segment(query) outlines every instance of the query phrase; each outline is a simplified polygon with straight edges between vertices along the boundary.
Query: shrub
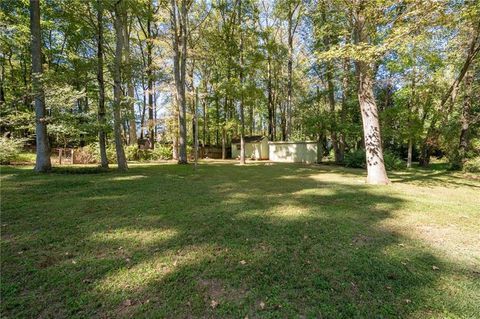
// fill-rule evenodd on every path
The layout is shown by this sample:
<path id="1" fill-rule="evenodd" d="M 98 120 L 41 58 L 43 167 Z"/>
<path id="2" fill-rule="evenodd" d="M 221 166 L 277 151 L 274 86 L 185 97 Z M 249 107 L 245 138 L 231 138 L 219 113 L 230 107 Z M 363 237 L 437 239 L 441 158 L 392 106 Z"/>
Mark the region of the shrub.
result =
<path id="1" fill-rule="evenodd" d="M 22 150 L 25 141 L 22 139 L 17 139 L 2 137 L 0 137 L 0 164 L 8 164 L 18 156 Z"/>
<path id="2" fill-rule="evenodd" d="M 389 151 L 385 151 L 383 155 L 384 155 L 384 160 L 385 166 L 387 170 L 392 170 L 401 169 L 405 167 L 406 167 L 406 165 L 404 161 L 397 155 L 396 154 Z"/>
<path id="3" fill-rule="evenodd" d="M 469 159 L 463 164 L 463 170 L 464 172 L 475 173 L 480 173 L 480 157 L 477 157 Z"/>
<path id="4" fill-rule="evenodd" d="M 124 150 L 127 161 L 135 161 L 139 160 L 140 156 L 139 150 L 137 145 L 128 145 L 126 146 L 125 146 Z"/>
<path id="5" fill-rule="evenodd" d="M 366 157 L 365 152 L 363 149 L 359 149 L 345 154 L 344 162 L 346 167 L 359 168 L 366 168 Z"/>
<path id="6" fill-rule="evenodd" d="M 159 160 L 168 160 L 173 158 L 173 152 L 172 147 L 171 145 L 167 145 L 157 144 L 159 145 L 155 145 L 155 148 L 152 153 L 152 159 Z"/>
<path id="7" fill-rule="evenodd" d="M 94 149 L 94 148 L 89 145 L 87 146 L 76 149 L 74 155 L 75 159 L 75 163 L 90 164 L 99 162 L 99 158 L 97 158 L 97 155 Z"/>
<path id="8" fill-rule="evenodd" d="M 365 150 L 361 149 L 345 154 L 345 163 L 346 167 L 361 168 L 366 168 L 366 157 Z M 405 167 L 405 162 L 399 157 L 395 154 L 386 150 L 384 153 L 384 163 L 387 170 L 391 170 L 400 169 Z"/>

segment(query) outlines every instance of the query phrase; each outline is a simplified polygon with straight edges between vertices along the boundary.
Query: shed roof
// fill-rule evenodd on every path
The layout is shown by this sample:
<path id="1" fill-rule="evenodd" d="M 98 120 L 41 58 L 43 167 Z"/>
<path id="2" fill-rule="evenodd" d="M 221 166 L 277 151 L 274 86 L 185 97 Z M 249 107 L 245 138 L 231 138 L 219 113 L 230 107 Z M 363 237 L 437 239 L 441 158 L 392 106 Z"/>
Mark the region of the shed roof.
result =
<path id="1" fill-rule="evenodd" d="M 255 143 L 260 142 L 266 137 L 259 135 L 257 136 L 245 136 L 244 139 L 245 143 Z M 236 144 L 240 143 L 240 138 L 233 138 L 232 140 L 232 144 Z"/>

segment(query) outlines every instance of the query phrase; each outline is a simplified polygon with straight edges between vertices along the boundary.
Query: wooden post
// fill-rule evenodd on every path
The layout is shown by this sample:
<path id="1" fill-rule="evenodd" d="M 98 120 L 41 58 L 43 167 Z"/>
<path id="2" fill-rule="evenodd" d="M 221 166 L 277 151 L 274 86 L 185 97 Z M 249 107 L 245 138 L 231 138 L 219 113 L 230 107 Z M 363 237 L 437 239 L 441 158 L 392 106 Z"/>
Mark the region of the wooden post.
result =
<path id="1" fill-rule="evenodd" d="M 62 148 L 57 149 L 59 150 L 59 165 L 63 164 L 62 163 Z"/>

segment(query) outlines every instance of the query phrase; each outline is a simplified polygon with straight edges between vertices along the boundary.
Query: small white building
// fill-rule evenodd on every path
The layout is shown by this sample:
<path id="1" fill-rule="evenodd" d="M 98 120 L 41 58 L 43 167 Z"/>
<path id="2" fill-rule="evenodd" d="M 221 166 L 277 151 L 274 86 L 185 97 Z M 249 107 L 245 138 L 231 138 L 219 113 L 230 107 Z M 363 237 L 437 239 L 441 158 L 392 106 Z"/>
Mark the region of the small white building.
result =
<path id="1" fill-rule="evenodd" d="M 264 160 L 269 160 L 269 151 L 268 138 L 265 136 L 244 136 L 245 148 L 245 154 L 247 159 Z M 232 139 L 231 150 L 231 155 L 233 159 L 240 157 L 240 139 L 238 138 L 236 139 Z"/>
<path id="2" fill-rule="evenodd" d="M 276 162 L 295 163 L 305 163 L 309 164 L 317 162 L 317 158 L 318 144 L 316 141 L 305 141 L 303 142 L 268 142 L 269 152 L 269 157 L 270 161 Z"/>

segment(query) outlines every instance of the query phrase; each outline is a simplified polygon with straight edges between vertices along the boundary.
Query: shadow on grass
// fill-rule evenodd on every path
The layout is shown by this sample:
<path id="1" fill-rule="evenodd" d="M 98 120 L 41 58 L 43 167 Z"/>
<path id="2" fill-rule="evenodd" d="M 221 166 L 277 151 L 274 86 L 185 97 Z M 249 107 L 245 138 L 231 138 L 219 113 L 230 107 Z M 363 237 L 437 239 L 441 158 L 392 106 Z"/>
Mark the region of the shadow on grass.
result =
<path id="1" fill-rule="evenodd" d="M 337 169 L 288 165 L 254 165 L 242 167 L 212 163 L 201 165 L 193 175 L 191 166 L 148 166 L 131 168 L 127 174 L 110 173 L 86 176 L 59 175 L 41 176 L 10 168 L 2 174 L 12 174 L 2 188 L 2 315 L 10 317 L 170 317 L 267 318 L 290 317 L 407 317 L 430 311 L 428 289 L 434 289 L 438 276 L 430 266 L 443 264 L 424 248 L 408 245 L 408 239 L 381 226 L 381 221 L 389 218 L 406 203 L 401 199 L 353 180 L 322 177 L 322 173 L 336 173 Z M 346 170 L 352 176 L 361 176 L 358 170 Z M 447 305 L 452 313 L 462 314 L 453 306 Z"/>

